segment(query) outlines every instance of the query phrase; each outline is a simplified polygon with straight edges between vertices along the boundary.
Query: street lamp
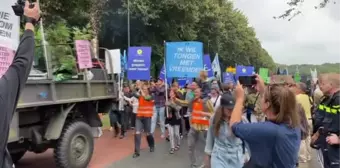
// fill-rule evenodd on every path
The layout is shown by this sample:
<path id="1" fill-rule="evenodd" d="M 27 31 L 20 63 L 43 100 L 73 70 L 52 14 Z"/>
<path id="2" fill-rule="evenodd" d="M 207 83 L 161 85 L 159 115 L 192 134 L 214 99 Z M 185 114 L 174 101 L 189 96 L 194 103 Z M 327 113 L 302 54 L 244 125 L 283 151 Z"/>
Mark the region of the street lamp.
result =
<path id="1" fill-rule="evenodd" d="M 127 38 L 128 42 L 128 47 L 130 47 L 130 0 L 127 0 L 127 11 L 128 9 L 127 18 L 127 26 L 128 40 Z"/>

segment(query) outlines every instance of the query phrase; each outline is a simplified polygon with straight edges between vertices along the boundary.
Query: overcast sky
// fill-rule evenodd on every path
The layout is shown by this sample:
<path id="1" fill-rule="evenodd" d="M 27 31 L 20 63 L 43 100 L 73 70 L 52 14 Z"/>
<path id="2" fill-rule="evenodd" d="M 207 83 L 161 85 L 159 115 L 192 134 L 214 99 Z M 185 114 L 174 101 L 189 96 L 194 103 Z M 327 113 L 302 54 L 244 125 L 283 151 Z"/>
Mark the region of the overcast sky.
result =
<path id="1" fill-rule="evenodd" d="M 304 4 L 300 7 L 303 13 L 295 17 L 292 21 L 282 20 L 277 20 L 273 19 L 273 16 L 277 16 L 283 13 L 288 6 L 286 4 L 287 0 L 234 0 L 235 7 L 241 10 L 248 18 L 250 26 L 254 27 L 258 37 L 264 47 L 273 58 L 276 63 L 287 64 L 320 64 L 328 62 L 340 62 L 340 1 L 336 4 L 329 4 L 327 8 L 323 9 L 315 10 L 314 7 L 321 0 L 305 0 Z"/>

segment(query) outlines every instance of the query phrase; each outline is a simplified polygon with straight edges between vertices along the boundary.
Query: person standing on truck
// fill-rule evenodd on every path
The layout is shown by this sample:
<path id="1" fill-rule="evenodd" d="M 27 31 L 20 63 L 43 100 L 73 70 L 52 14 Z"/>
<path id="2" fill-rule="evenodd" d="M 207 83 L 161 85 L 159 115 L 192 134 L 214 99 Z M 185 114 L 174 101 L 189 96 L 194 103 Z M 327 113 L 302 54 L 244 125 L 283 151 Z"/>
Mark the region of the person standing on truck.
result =
<path id="1" fill-rule="evenodd" d="M 135 145 L 135 152 L 132 158 L 136 158 L 140 156 L 141 135 L 141 132 L 144 131 L 148 144 L 150 148 L 150 152 L 154 152 L 154 148 L 155 144 L 153 135 L 151 133 L 151 119 L 153 115 L 153 113 L 154 101 L 152 96 L 149 91 L 149 88 L 147 84 L 143 84 L 139 92 L 134 94 L 134 97 L 138 98 L 139 102 L 139 103 L 136 120 L 135 137 L 135 141 L 134 139 Z"/>
<path id="2" fill-rule="evenodd" d="M 34 28 L 35 24 L 39 22 L 40 16 L 40 9 L 38 3 L 33 3 L 33 8 L 28 7 L 30 2 L 26 1 L 24 9 L 25 25 L 25 30 L 20 42 L 19 46 L 16 52 L 12 63 L 9 67 L 5 74 L 0 78 L 0 118 L 0 134 L 2 138 L 0 140 L 0 167 L 3 168 L 12 167 L 13 165 L 10 155 L 6 147 L 9 134 L 10 124 L 14 113 L 16 109 L 17 104 L 21 90 L 23 89 L 27 80 L 30 70 L 32 66 L 34 54 Z"/>

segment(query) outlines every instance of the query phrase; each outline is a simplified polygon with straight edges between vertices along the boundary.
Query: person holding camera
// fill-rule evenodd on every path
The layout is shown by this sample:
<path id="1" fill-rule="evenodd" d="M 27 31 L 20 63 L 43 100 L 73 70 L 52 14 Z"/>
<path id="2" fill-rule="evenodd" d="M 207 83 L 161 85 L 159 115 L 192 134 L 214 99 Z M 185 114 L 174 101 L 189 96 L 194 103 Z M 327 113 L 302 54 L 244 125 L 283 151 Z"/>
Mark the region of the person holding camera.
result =
<path id="1" fill-rule="evenodd" d="M 11 121 L 14 114 L 21 90 L 23 89 L 27 80 L 30 70 L 32 66 L 34 54 L 34 27 L 38 22 L 40 18 L 40 9 L 38 3 L 32 3 L 32 6 L 27 0 L 24 8 L 25 26 L 25 30 L 20 42 L 19 46 L 16 52 L 12 63 L 9 67 L 7 71 L 0 79 L 0 110 L 1 108 L 0 117 L 0 134 L 2 138 L 0 140 L 0 167 L 5 168 L 12 167 L 13 165 L 10 155 L 7 149 L 6 149 L 10 126 Z"/>
<path id="2" fill-rule="evenodd" d="M 297 103 L 295 95 L 293 92 L 283 86 L 277 85 L 269 85 L 266 88 L 264 82 L 259 75 L 256 75 L 257 82 L 256 87 L 260 94 L 262 111 L 266 114 L 268 121 L 256 123 L 244 123 L 242 122 L 243 107 L 245 96 L 242 85 L 238 82 L 238 83 L 235 89 L 235 94 L 236 102 L 232 112 L 229 124 L 234 135 L 243 140 L 248 144 L 251 155 L 250 161 L 245 164 L 244 168 L 266 168 L 270 167 L 281 168 L 295 168 L 298 160 L 298 154 L 300 146 L 301 138 L 300 120 L 299 116 Z"/>

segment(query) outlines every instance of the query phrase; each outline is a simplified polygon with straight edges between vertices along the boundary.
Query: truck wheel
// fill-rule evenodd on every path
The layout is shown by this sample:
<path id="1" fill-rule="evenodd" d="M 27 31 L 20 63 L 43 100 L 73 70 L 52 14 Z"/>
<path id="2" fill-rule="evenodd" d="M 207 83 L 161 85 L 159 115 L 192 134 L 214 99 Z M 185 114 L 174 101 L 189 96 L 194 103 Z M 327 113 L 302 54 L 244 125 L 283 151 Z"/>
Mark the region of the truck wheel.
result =
<path id="1" fill-rule="evenodd" d="M 24 150 L 19 152 L 13 153 L 10 154 L 12 159 L 13 163 L 16 163 L 23 157 L 27 150 Z"/>
<path id="2" fill-rule="evenodd" d="M 56 146 L 54 150 L 54 155 L 57 167 L 64 168 L 86 168 L 88 165 L 91 159 L 94 147 L 94 139 L 91 131 L 91 127 L 87 124 L 81 121 L 77 121 L 71 123 L 65 127 L 60 138 L 59 139 Z"/>

